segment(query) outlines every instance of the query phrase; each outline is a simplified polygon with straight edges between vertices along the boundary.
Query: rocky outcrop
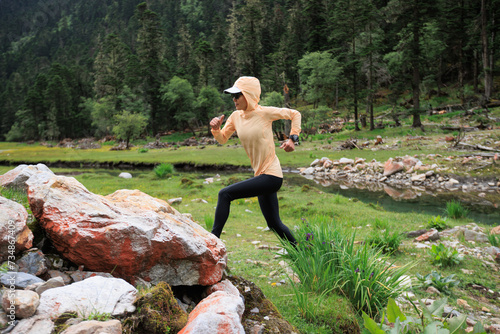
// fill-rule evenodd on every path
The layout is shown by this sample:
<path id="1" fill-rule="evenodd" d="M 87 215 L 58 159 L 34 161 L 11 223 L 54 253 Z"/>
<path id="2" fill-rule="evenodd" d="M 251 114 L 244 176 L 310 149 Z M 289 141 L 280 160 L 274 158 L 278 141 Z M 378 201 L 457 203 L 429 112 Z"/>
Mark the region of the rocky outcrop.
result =
<path id="1" fill-rule="evenodd" d="M 500 180 L 483 183 L 478 183 L 473 180 L 458 180 L 449 175 L 450 171 L 449 167 L 440 167 L 436 164 L 426 165 L 416 157 L 406 156 L 402 157 L 390 158 L 384 163 L 374 160 L 367 162 L 363 159 L 350 159 L 342 158 L 338 160 L 332 160 L 326 157 L 314 160 L 309 167 L 301 168 L 300 172 L 304 177 L 315 180 L 325 186 L 336 182 L 349 188 L 353 187 L 367 189 L 374 191 L 384 191 L 392 197 L 401 198 L 416 198 L 418 194 L 426 191 L 439 192 L 459 191 L 478 192 L 479 199 L 489 192 L 494 193 L 500 189 Z M 453 161 L 452 157 L 443 158 L 437 155 L 427 155 L 428 159 L 442 158 L 448 161 Z M 482 199 L 485 205 L 491 204 L 487 200 Z"/>
<path id="2" fill-rule="evenodd" d="M 226 250 L 224 244 L 217 238 L 197 224 L 173 208 L 166 202 L 136 190 L 120 190 L 105 197 L 91 193 L 74 178 L 40 173 L 32 176 L 27 182 L 29 202 L 33 213 L 44 229 L 56 248 L 64 257 L 77 264 L 94 271 L 112 272 L 117 276 L 132 282 L 138 278 L 154 283 L 165 281 L 171 285 L 211 285 L 220 281 L 226 265 Z"/>
<path id="3" fill-rule="evenodd" d="M 25 207 L 18 203 L 0 196 L 0 262 L 8 259 L 9 255 L 13 256 L 18 253 L 32 247 L 33 235 L 27 225 L 28 213 Z"/>

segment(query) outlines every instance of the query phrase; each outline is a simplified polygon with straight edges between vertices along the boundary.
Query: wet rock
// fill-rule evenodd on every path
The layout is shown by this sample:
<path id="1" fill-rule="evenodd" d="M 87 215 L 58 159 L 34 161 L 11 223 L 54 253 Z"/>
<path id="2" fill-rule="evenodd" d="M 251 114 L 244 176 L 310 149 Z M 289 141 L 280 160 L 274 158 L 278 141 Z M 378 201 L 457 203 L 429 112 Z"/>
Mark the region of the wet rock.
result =
<path id="1" fill-rule="evenodd" d="M 81 183 L 71 177 L 37 174 L 30 178 L 28 196 L 32 211 L 52 241 L 56 249 L 67 259 L 78 265 L 85 265 L 86 269 L 101 272 L 113 272 L 113 275 L 132 281 L 138 277 L 154 283 L 165 281 L 172 285 L 212 285 L 220 280 L 226 265 L 226 249 L 222 241 L 204 229 L 198 224 L 180 213 L 163 200 L 157 199 L 137 190 L 119 190 L 112 194 L 104 197 L 89 192 Z"/>
<path id="2" fill-rule="evenodd" d="M 25 207 L 18 203 L 0 196 L 0 263 L 10 258 L 9 255 L 13 256 L 13 255 L 32 247 L 33 235 L 27 225 L 28 213 Z M 11 249 L 13 245 L 15 249 Z"/>
<path id="3" fill-rule="evenodd" d="M 55 319 L 60 315 L 67 312 L 75 312 L 80 316 L 86 318 L 92 313 L 102 313 L 117 316 L 123 315 L 128 312 L 132 312 L 136 309 L 133 305 L 137 291 L 134 287 L 122 279 L 114 278 L 107 278 L 96 276 L 70 285 L 46 290 L 40 297 L 40 304 L 37 311 L 37 315 L 43 315 Z"/>
<path id="4" fill-rule="evenodd" d="M 115 319 L 116 320 L 102 321 L 97 321 L 93 320 L 89 321 L 84 321 L 72 326 L 60 333 L 62 334 L 74 334 L 95 333 L 118 334 L 122 334 L 122 327 L 120 321 Z"/>
<path id="5" fill-rule="evenodd" d="M 5 290 L 2 296 L 2 306 L 5 312 L 8 313 L 13 309 L 15 313 L 16 317 L 21 319 L 28 318 L 34 315 L 40 302 L 39 295 L 35 292 L 28 290 Z"/>

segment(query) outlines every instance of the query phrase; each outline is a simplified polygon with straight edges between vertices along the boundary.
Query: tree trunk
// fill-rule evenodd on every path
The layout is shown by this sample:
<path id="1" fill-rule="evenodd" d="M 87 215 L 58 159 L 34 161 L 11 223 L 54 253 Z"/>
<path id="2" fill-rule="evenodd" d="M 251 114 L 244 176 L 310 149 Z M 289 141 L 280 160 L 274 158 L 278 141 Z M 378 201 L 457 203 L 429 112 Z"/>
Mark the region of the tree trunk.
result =
<path id="1" fill-rule="evenodd" d="M 356 60 L 356 47 L 355 40 L 354 36 L 352 40 L 353 46 L 353 60 L 352 58 L 353 64 L 353 84 L 354 104 L 354 113 L 355 131 L 360 131 L 359 125 L 358 122 L 359 122 L 358 117 L 358 111 L 357 90 L 357 76 L 356 71 L 357 73 L 355 58 Z M 354 30 L 353 32 L 353 37 L 354 35 Z"/>
<path id="2" fill-rule="evenodd" d="M 413 76 L 412 84 L 413 104 L 413 121 L 412 128 L 421 127 L 422 125 L 420 117 L 420 56 L 420 18 L 419 13 L 418 0 L 414 3 L 413 21 L 413 54 L 412 60 Z"/>
<path id="3" fill-rule="evenodd" d="M 487 14 L 487 0 L 481 0 L 481 34 L 482 50 L 482 54 L 484 77 L 484 94 L 485 102 L 489 101 L 491 96 L 492 86 L 493 81 L 492 74 L 492 68 L 491 64 L 489 47 L 488 43 Z"/>
<path id="4" fill-rule="evenodd" d="M 370 131 L 373 131 L 375 128 L 374 124 L 373 105 L 373 85 L 372 81 L 373 77 L 373 51 L 370 51 L 369 57 L 369 67 L 367 85 L 368 85 L 367 106 L 367 111 L 369 115 L 370 127 Z M 370 50 L 372 49 L 372 33 L 371 35 L 372 28 L 371 21 L 370 24 L 370 33 L 369 40 Z"/>

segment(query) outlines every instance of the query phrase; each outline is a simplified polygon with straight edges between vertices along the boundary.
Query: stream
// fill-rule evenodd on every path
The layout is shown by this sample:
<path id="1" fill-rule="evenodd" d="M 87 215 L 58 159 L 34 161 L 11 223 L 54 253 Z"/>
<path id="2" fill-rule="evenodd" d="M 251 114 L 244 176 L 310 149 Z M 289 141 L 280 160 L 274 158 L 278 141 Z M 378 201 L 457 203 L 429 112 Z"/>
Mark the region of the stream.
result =
<path id="1" fill-rule="evenodd" d="M 398 189 L 386 186 L 382 188 L 381 187 L 362 185 L 348 185 L 330 182 L 320 183 L 318 180 L 308 179 L 301 175 L 289 173 L 284 176 L 288 183 L 298 185 L 313 185 L 318 189 L 327 193 L 338 194 L 348 198 L 355 198 L 365 203 L 372 203 L 377 205 L 388 211 L 409 213 L 407 212 L 424 213 L 434 215 L 446 216 L 445 211 L 446 203 L 454 200 L 462 203 L 469 211 L 468 217 L 477 222 L 495 226 L 500 224 L 500 194 L 496 194 L 494 202 L 486 200 L 476 193 L 466 193 L 461 191 L 449 192 L 442 192 L 430 193 L 430 191 L 410 189 Z"/>

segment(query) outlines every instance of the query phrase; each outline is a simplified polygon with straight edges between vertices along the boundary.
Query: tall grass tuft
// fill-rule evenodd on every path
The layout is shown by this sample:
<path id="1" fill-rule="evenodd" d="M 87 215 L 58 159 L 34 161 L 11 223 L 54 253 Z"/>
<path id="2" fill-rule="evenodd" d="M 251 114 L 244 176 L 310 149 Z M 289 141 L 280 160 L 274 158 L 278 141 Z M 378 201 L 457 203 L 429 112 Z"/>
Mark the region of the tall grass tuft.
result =
<path id="1" fill-rule="evenodd" d="M 403 277 L 413 265 L 412 263 L 396 268 L 386 264 L 385 257 L 380 250 L 373 249 L 366 244 L 360 245 L 355 244 L 355 234 L 348 236 L 344 235 L 332 222 L 323 219 L 315 222 L 304 222 L 295 232 L 298 243 L 294 246 L 283 240 L 283 246 L 287 252 L 284 256 L 300 280 L 301 284 L 295 294 L 299 303 L 304 301 L 304 293 L 310 291 L 319 294 L 333 292 L 344 295 L 348 298 L 360 315 L 362 311 L 372 316 L 376 315 L 387 303 L 390 297 L 396 298 L 406 288 L 400 284 Z"/>
<path id="2" fill-rule="evenodd" d="M 448 217 L 456 219 L 463 218 L 464 218 L 468 215 L 469 211 L 469 210 L 464 207 L 459 201 L 453 201 L 455 200 L 446 203 L 446 205 L 445 213 L 446 213 Z"/>
<path id="3" fill-rule="evenodd" d="M 165 163 L 161 163 L 163 164 L 157 165 L 154 169 L 154 171 L 157 177 L 162 178 L 164 178 L 170 175 L 174 172 L 174 168 L 172 164 Z"/>
<path id="4" fill-rule="evenodd" d="M 489 233 L 487 236 L 489 241 L 491 245 L 496 247 L 500 247 L 500 235 L 497 235 Z"/>
<path id="5" fill-rule="evenodd" d="M 204 214 L 204 219 L 206 230 L 210 232 L 211 231 L 212 231 L 213 226 L 214 222 L 214 218 L 213 215 L 207 214 L 205 216 Z"/>

